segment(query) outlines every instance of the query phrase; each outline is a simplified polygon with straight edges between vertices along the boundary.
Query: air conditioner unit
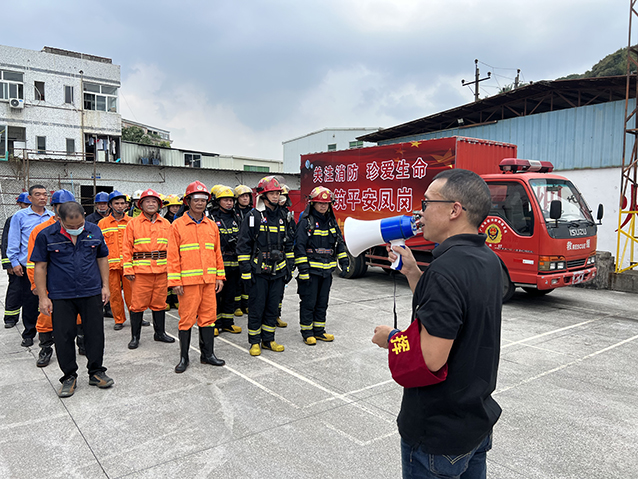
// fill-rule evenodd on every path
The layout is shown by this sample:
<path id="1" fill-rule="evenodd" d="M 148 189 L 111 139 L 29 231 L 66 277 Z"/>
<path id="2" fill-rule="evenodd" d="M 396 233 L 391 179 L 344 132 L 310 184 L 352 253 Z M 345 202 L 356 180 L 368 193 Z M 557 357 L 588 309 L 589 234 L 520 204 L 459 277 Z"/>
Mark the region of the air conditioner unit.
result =
<path id="1" fill-rule="evenodd" d="M 24 100 L 22 99 L 13 98 L 9 101 L 11 109 L 12 108 L 19 109 L 23 109 L 24 107 Z"/>

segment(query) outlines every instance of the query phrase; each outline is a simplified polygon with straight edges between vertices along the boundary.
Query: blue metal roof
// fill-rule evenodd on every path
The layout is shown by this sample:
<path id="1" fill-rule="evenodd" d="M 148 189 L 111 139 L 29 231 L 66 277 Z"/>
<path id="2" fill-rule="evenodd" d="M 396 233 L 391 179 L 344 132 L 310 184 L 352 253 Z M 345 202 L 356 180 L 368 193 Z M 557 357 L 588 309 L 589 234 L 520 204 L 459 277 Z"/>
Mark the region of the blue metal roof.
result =
<path id="1" fill-rule="evenodd" d="M 519 158 L 551 161 L 557 170 L 615 167 L 622 166 L 622 149 L 624 133 L 624 119 L 625 101 L 621 100 L 518 117 L 473 127 L 456 128 L 428 133 L 423 133 L 379 142 L 379 146 L 400 142 L 457 136 L 463 136 L 516 144 Z M 635 108 L 635 99 L 631 99 L 629 107 L 630 112 Z M 626 157 L 628 161 L 631 153 L 631 145 L 628 145 Z"/>

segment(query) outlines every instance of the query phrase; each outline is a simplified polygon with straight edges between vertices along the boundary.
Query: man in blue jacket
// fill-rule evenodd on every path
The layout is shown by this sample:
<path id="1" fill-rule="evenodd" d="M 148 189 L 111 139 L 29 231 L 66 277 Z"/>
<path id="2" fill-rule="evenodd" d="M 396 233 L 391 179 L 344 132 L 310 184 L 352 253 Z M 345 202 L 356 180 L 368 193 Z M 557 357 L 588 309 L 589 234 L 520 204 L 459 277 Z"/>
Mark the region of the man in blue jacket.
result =
<path id="1" fill-rule="evenodd" d="M 103 365 L 104 342 L 103 305 L 110 297 L 109 283 L 108 250 L 101 231 L 97 225 L 85 221 L 84 209 L 76 202 L 66 202 L 58 208 L 59 221 L 41 231 L 37 236 L 30 260 L 35 264 L 35 281 L 41 311 L 52 316 L 53 330 L 58 364 L 63 373 L 62 386 L 58 392 L 59 397 L 68 397 L 73 395 L 76 385 L 78 367 L 75 354 L 76 320 L 79 313 L 83 324 L 89 383 L 100 388 L 109 388 L 115 382 L 105 374 L 106 369 Z"/>

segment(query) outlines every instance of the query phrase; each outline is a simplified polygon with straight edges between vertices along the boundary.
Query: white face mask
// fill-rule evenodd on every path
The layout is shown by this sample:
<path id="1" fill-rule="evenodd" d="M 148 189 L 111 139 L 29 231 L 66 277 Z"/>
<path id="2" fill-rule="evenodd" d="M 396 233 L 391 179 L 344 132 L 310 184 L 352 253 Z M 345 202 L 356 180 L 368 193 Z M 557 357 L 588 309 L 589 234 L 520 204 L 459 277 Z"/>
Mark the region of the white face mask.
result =
<path id="1" fill-rule="evenodd" d="M 67 233 L 72 236 L 79 236 L 84 230 L 85 225 L 83 225 L 80 227 L 76 229 L 69 229 L 64 225 L 63 225 Z"/>

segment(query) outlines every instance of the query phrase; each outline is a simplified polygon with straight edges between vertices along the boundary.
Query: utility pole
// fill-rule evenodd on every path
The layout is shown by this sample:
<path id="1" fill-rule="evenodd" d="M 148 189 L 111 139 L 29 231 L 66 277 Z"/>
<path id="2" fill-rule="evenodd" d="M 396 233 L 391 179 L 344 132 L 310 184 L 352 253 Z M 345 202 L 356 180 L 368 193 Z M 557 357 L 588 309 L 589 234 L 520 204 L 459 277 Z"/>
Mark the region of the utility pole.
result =
<path id="1" fill-rule="evenodd" d="M 465 82 L 465 80 L 462 80 L 462 86 L 469 86 L 474 84 L 474 92 L 475 102 L 479 102 L 479 82 L 490 79 L 491 75 L 491 71 L 487 73 L 487 77 L 480 79 L 480 74 L 478 64 L 478 59 L 475 59 L 475 80 L 471 82 Z"/>

